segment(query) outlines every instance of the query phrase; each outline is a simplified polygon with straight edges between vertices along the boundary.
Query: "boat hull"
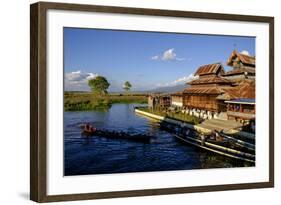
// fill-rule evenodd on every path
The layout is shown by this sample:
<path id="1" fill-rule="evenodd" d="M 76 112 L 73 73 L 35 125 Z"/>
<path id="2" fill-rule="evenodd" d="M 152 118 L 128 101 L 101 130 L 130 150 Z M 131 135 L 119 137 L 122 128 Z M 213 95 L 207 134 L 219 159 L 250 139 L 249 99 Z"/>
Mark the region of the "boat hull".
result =
<path id="1" fill-rule="evenodd" d="M 92 136 L 108 138 L 113 139 L 121 139 L 133 141 L 147 143 L 149 143 L 152 136 L 143 134 L 131 134 L 124 132 L 118 132 L 102 130 L 90 131 L 83 130 L 82 133 L 83 135 L 88 136 Z"/>
<path id="2" fill-rule="evenodd" d="M 205 150 L 213 152 L 217 154 L 232 158 L 240 160 L 255 164 L 255 155 L 253 154 L 248 153 L 236 150 L 226 147 L 212 143 L 208 142 L 202 142 L 202 140 L 196 138 L 190 137 L 185 137 L 178 135 L 175 134 L 174 136 L 179 140 L 183 142 L 184 143 L 198 147 Z"/>

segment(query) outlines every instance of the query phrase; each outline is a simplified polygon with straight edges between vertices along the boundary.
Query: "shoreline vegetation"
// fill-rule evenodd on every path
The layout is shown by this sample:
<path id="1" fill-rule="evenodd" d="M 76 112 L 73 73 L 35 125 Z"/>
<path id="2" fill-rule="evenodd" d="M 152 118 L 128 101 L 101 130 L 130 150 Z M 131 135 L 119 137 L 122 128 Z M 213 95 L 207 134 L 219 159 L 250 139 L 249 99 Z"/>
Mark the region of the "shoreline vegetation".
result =
<path id="1" fill-rule="evenodd" d="M 87 111 L 100 109 L 98 110 L 105 110 L 110 108 L 112 104 L 117 103 L 131 103 L 146 104 L 147 102 L 147 94 L 145 93 L 135 93 L 131 92 L 123 93 L 109 93 L 104 95 L 100 95 L 94 94 L 90 92 L 66 92 L 68 91 L 64 92 L 64 111 Z"/>
<path id="2" fill-rule="evenodd" d="M 194 125 L 196 125 L 202 122 L 202 120 L 197 117 L 189 115 L 184 114 L 180 112 L 171 112 L 165 111 L 161 109 L 154 109 L 146 107 L 138 107 L 139 110 L 147 112 L 153 114 L 168 118 L 184 122 Z"/>

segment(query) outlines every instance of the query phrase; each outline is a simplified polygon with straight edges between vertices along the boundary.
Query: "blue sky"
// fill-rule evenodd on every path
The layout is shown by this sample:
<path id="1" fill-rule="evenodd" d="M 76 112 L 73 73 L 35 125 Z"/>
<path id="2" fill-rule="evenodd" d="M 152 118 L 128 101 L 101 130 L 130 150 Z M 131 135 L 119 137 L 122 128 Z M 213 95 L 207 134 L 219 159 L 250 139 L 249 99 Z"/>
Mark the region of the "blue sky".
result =
<path id="1" fill-rule="evenodd" d="M 64 28 L 64 58 L 65 90 L 89 90 L 87 83 L 88 80 L 98 75 L 106 77 L 110 83 L 109 91 L 122 91 L 122 87 L 125 81 L 129 81 L 132 85 L 132 91 L 142 91 L 164 86 L 172 86 L 187 82 L 193 78 L 193 74 L 200 65 L 220 62 L 225 66 L 225 70 L 232 69 L 225 65 L 227 59 L 234 49 L 251 55 L 255 55 L 255 37 L 249 37 L 228 36 L 210 35 L 184 34 L 149 32 L 119 31 L 90 29 Z"/>

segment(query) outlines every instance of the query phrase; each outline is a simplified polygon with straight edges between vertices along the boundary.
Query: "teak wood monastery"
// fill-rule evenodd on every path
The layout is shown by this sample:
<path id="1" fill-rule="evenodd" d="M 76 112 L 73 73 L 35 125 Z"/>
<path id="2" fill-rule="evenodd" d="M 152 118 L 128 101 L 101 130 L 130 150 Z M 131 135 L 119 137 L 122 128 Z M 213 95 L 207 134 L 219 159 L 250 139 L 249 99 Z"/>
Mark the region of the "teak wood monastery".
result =
<path id="1" fill-rule="evenodd" d="M 255 57 L 240 53 L 234 50 L 231 54 L 227 61 L 227 65 L 233 68 L 229 71 L 227 73 L 221 63 L 216 63 L 200 66 L 194 74 L 195 79 L 187 83 L 189 85 L 182 91 L 169 94 L 151 94 L 148 98 L 148 104 L 150 108 L 162 107 L 163 108 L 173 107 L 181 109 L 182 112 L 205 119 L 211 119 L 215 118 L 224 119 L 228 119 L 245 122 L 254 121 L 255 119 Z"/>

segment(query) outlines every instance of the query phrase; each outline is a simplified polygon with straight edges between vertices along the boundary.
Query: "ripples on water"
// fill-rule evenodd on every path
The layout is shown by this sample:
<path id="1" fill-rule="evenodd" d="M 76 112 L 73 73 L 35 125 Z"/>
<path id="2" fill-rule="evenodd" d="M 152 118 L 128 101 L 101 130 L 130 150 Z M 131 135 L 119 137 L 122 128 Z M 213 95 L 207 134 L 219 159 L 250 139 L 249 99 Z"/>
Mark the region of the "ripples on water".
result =
<path id="1" fill-rule="evenodd" d="M 134 104 L 115 104 L 107 111 L 67 112 L 64 113 L 64 167 L 66 176 L 71 175 L 99 174 L 152 171 L 178 170 L 208 168 L 231 167 L 244 166 L 241 162 L 223 157 L 209 152 L 205 152 L 192 146 L 181 144 L 169 133 L 160 129 L 157 121 L 135 114 L 133 108 Z M 132 133 L 146 133 L 154 136 L 150 143 L 146 144 L 118 139 L 111 139 L 93 136 L 87 137 L 81 135 L 80 125 L 87 122 L 101 129 L 106 129 L 118 131 L 124 131 Z"/>

